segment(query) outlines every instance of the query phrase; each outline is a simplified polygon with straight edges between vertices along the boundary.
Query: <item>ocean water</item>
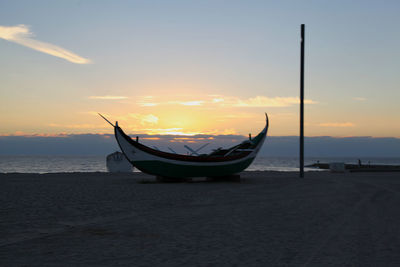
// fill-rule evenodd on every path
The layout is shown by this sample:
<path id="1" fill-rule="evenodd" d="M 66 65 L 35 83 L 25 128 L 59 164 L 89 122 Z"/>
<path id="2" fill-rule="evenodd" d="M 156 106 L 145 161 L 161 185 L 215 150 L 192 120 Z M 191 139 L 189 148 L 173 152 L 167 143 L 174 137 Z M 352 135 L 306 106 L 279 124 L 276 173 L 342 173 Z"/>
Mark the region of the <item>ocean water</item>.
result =
<path id="1" fill-rule="evenodd" d="M 0 158 L 0 173 L 48 173 L 71 172 L 106 172 L 106 156 L 6 156 L 2 155 Z M 299 159 L 296 157 L 265 157 L 259 156 L 246 171 L 264 171 L 268 170 L 277 171 L 298 171 L 299 163 Z M 350 158 L 344 157 L 340 158 L 336 157 L 329 158 L 325 157 L 310 157 L 305 159 L 305 165 L 316 163 L 317 161 L 329 163 L 330 162 L 341 162 L 357 164 L 358 162 L 358 158 Z M 366 164 L 369 162 L 372 164 L 387 164 L 400 165 L 400 158 L 361 158 L 362 163 Z M 311 168 L 305 168 L 305 171 L 316 170 Z"/>

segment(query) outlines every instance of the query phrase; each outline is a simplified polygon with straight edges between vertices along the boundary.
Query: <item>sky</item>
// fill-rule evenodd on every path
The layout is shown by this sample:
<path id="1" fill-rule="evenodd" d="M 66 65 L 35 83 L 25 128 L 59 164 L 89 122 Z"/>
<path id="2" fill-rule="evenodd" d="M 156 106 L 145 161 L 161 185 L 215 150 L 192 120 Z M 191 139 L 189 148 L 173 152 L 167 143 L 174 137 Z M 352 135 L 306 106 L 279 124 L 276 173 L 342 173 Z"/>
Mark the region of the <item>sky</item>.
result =
<path id="1" fill-rule="evenodd" d="M 168 135 L 239 135 L 256 134 L 264 127 L 266 111 L 270 118 L 269 134 L 273 136 L 294 136 L 299 134 L 299 82 L 300 24 L 306 24 L 305 119 L 305 135 L 341 137 L 362 136 L 400 138 L 400 87 L 400 29 L 400 1 L 134 1 L 18 1 L 0 1 L 0 135 L 49 136 L 68 134 L 109 134 L 114 130 L 96 114 L 100 112 L 112 121 L 117 121 L 126 132 L 134 134 Z"/>

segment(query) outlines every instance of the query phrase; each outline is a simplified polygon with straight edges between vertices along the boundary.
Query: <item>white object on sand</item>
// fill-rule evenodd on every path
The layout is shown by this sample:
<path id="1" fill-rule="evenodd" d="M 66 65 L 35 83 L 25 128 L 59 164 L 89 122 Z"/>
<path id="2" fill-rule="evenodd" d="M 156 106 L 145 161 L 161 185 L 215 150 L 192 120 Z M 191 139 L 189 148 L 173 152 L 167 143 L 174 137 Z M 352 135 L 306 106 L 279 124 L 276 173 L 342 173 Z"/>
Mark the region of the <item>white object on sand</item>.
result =
<path id="1" fill-rule="evenodd" d="M 329 166 L 331 172 L 337 172 L 341 173 L 345 172 L 345 164 L 342 162 L 332 162 L 334 163 L 330 163 Z"/>
<path id="2" fill-rule="evenodd" d="M 108 172 L 118 172 L 122 173 L 126 172 L 130 172 L 134 171 L 132 166 L 126 158 L 123 153 L 117 151 L 113 153 L 108 155 L 106 160 L 106 164 Z"/>

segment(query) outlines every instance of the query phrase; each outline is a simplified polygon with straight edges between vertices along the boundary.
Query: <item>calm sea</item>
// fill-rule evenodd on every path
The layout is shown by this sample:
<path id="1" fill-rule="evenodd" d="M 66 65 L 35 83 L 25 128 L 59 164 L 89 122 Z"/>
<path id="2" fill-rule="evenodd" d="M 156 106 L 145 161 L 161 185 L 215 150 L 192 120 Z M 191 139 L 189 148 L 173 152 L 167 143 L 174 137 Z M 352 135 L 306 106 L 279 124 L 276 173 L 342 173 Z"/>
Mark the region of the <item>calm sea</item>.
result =
<path id="1" fill-rule="evenodd" d="M 20 173 L 48 173 L 71 172 L 106 172 L 106 156 L 0 156 L 0 173 L 11 173 L 15 172 Z M 246 171 L 262 171 L 266 170 L 283 171 L 298 171 L 299 161 L 297 157 L 257 157 L 251 166 Z M 349 158 L 343 157 L 341 158 L 311 157 L 305 159 L 305 165 L 316 163 L 317 161 L 329 163 L 330 162 L 341 162 L 357 164 L 358 162 L 358 158 Z M 400 165 L 400 158 L 361 158 L 362 162 L 367 164 L 369 160 L 370 164 L 389 164 Z M 315 170 L 310 168 L 305 168 L 306 171 Z"/>

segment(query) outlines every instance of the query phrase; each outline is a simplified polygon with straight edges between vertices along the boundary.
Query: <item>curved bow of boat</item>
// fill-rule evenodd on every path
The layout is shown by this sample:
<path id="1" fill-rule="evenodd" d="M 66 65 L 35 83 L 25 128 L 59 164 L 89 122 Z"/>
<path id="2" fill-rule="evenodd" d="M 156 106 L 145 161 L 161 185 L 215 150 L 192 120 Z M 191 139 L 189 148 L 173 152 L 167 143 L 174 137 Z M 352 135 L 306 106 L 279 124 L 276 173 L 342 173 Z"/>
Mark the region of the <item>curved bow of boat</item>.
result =
<path id="1" fill-rule="evenodd" d="M 161 151 L 148 147 L 129 137 L 117 124 L 113 125 L 116 139 L 122 151 L 131 164 L 143 172 L 155 175 L 170 177 L 191 177 L 214 176 L 223 176 L 241 172 L 250 165 L 261 148 L 267 134 L 269 123 L 268 117 L 266 113 L 266 124 L 263 130 L 256 136 L 237 145 L 227 149 L 220 149 L 206 155 L 194 156 L 178 154 Z"/>

